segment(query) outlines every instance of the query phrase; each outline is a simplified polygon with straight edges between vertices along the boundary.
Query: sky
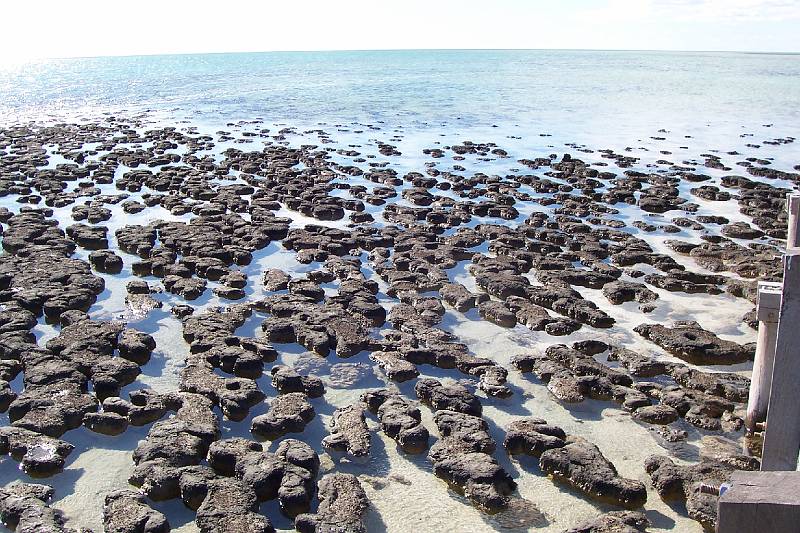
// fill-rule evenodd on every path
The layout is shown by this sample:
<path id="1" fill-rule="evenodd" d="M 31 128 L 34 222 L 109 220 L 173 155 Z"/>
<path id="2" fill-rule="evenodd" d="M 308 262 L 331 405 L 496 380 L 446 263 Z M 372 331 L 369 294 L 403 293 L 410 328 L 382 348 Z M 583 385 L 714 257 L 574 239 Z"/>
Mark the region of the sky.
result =
<path id="1" fill-rule="evenodd" d="M 0 8 L 0 62 L 14 62 L 35 58 L 251 51 L 458 48 L 514 48 L 755 51 L 762 52 L 800 52 L 800 0 L 402 0 L 395 2 L 376 0 L 72 0 L 25 0 L 4 2 Z"/>

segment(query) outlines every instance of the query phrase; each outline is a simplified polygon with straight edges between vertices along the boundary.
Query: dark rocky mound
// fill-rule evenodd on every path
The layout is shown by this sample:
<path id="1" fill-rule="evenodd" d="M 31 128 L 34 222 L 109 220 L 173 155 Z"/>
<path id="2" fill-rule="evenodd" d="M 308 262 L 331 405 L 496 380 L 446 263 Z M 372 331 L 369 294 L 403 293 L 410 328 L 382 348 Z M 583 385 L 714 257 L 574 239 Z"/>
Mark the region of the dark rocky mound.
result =
<path id="1" fill-rule="evenodd" d="M 512 455 L 518 455 L 522 454 L 540 457 L 544 451 L 565 446 L 567 437 L 563 429 L 557 426 L 549 425 L 544 419 L 536 418 L 528 418 L 512 422 L 506 429 L 506 436 L 504 442 L 504 446 L 507 452 Z"/>
<path id="2" fill-rule="evenodd" d="M 322 442 L 323 446 L 331 450 L 344 451 L 355 457 L 363 457 L 369 454 L 371 439 L 364 413 L 364 408 L 361 404 L 357 403 L 335 410 L 330 426 L 331 434 L 325 437 Z"/>
<path id="3" fill-rule="evenodd" d="M 431 448 L 427 457 L 433 462 L 435 475 L 445 480 L 452 489 L 464 495 L 477 507 L 487 513 L 495 513 L 507 508 L 509 501 L 509 496 L 516 488 L 516 484 L 511 477 L 497 462 L 491 455 L 495 450 L 495 444 L 488 432 L 488 424 L 480 417 L 456 411 L 446 410 L 438 410 L 433 418 L 442 437 Z"/>
<path id="4" fill-rule="evenodd" d="M 0 432 L 0 455 L 10 455 L 16 460 L 20 461 L 20 467 L 24 472 L 33 477 L 48 477 L 59 472 L 63 469 L 66 459 L 74 449 L 73 444 L 26 429 L 18 427 L 1 427 Z"/>
<path id="5" fill-rule="evenodd" d="M 754 346 L 750 345 L 743 346 L 731 341 L 722 340 L 713 333 L 702 328 L 697 322 L 687 321 L 674 323 L 672 328 L 656 324 L 642 324 L 633 330 L 658 345 L 673 355 L 693 364 L 734 364 L 752 360 L 754 356 Z"/>
<path id="6" fill-rule="evenodd" d="M 295 528 L 302 533 L 319 533 L 331 531 L 340 531 L 348 533 L 366 533 L 366 526 L 364 522 L 364 516 L 369 506 L 369 501 L 357 478 L 353 474 L 340 473 L 326 474 L 318 483 L 318 490 L 319 504 L 316 514 L 300 514 L 295 520 Z"/>
<path id="7" fill-rule="evenodd" d="M 478 398 L 463 386 L 459 384 L 445 385 L 434 379 L 426 378 L 418 381 L 415 387 L 415 391 L 422 402 L 429 405 L 436 410 L 445 409 L 460 412 L 476 416 L 480 416 L 482 411 L 482 407 Z"/>
<path id="8" fill-rule="evenodd" d="M 79 533 L 75 530 L 64 526 L 65 518 L 60 511 L 51 508 L 48 504 L 54 494 L 54 490 L 47 485 L 19 483 L 0 489 L 0 514 L 3 524 L 15 531 L 22 533 L 46 532 L 61 533 Z"/>
<path id="9" fill-rule="evenodd" d="M 315 416 L 314 408 L 308 401 L 308 397 L 303 392 L 291 392 L 279 396 L 271 401 L 269 411 L 265 414 L 254 417 L 251 426 L 251 430 L 254 434 L 270 440 L 274 440 L 287 433 L 298 433 L 303 431 L 305 427 Z"/>
<path id="10" fill-rule="evenodd" d="M 757 470 L 760 466 L 757 459 L 735 453 L 725 452 L 704 457 L 701 450 L 701 462 L 685 466 L 676 464 L 667 456 L 652 456 L 647 458 L 644 466 L 652 481 L 653 486 L 661 497 L 668 501 L 678 501 L 685 502 L 689 517 L 699 522 L 708 530 L 714 530 L 717 517 L 717 497 L 700 491 L 700 485 L 704 483 L 715 486 L 727 481 L 734 470 Z"/>
<path id="11" fill-rule="evenodd" d="M 167 533 L 172 529 L 163 514 L 150 508 L 141 494 L 131 490 L 117 490 L 106 495 L 103 513 L 104 532 L 113 533 Z"/>
<path id="12" fill-rule="evenodd" d="M 641 507 L 646 502 L 647 492 L 644 484 L 639 481 L 620 477 L 612 463 L 604 457 L 596 446 L 579 437 L 569 436 L 565 446 L 544 451 L 540 458 L 540 466 L 544 472 L 563 480 L 592 497 L 628 508 Z"/>
<path id="13" fill-rule="evenodd" d="M 644 513 L 633 511 L 610 511 L 566 530 L 564 533 L 638 533 L 643 532 L 650 526 L 650 522 Z"/>
<path id="14" fill-rule="evenodd" d="M 421 421 L 421 414 L 418 407 L 401 396 L 386 389 L 377 389 L 363 393 L 360 400 L 367 405 L 370 411 L 376 414 L 380 421 L 382 430 L 391 438 L 395 440 L 404 452 L 414 454 L 422 453 L 428 448 L 429 438 L 429 433 Z"/>

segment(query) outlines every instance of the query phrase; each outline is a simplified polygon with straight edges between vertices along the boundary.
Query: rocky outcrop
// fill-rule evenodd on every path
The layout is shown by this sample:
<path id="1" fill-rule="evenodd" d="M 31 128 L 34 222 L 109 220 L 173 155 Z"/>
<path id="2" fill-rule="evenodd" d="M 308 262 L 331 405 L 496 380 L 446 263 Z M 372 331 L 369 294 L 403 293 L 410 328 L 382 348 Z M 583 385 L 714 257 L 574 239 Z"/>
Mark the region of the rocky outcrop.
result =
<path id="1" fill-rule="evenodd" d="M 236 477 L 253 489 L 258 500 L 263 501 L 277 498 L 282 512 L 291 518 L 308 511 L 315 492 L 315 482 L 319 467 L 319 459 L 315 452 L 305 443 L 294 439 L 288 439 L 280 443 L 274 454 L 267 452 L 250 452 L 241 456 L 236 463 L 235 470 Z"/>
<path id="2" fill-rule="evenodd" d="M 565 446 L 544 451 L 540 458 L 540 466 L 543 471 L 570 484 L 593 498 L 630 508 L 642 507 L 647 498 L 647 492 L 644 484 L 639 481 L 620 477 L 614 465 L 606 458 L 595 445 L 579 437 L 568 436 Z"/>
<path id="3" fill-rule="evenodd" d="M 323 447 L 333 450 L 346 452 L 355 457 L 363 457 L 369 454 L 371 438 L 366 422 L 363 407 L 357 403 L 335 410 L 330 425 L 331 434 L 325 437 L 322 442 Z"/>
<path id="4" fill-rule="evenodd" d="M 638 533 L 643 532 L 650 526 L 650 522 L 644 513 L 633 511 L 611 511 L 598 516 L 564 531 L 564 533 Z"/>
<path id="5" fill-rule="evenodd" d="M 625 302 L 634 301 L 641 303 L 649 303 L 658 299 L 658 295 L 643 284 L 634 282 L 622 281 L 617 280 L 603 285 L 603 294 L 612 304 L 617 305 L 621 304 Z"/>
<path id="6" fill-rule="evenodd" d="M 507 452 L 512 455 L 527 455 L 539 457 L 547 450 L 564 447 L 566 443 L 567 435 L 560 427 L 547 424 L 546 420 L 539 418 L 527 418 L 512 422 L 506 429 L 506 436 L 504 442 L 504 446 Z"/>
<path id="7" fill-rule="evenodd" d="M 480 416 L 482 411 L 482 407 L 478 398 L 463 386 L 459 384 L 454 384 L 446 385 L 434 379 L 426 378 L 418 381 L 415 387 L 416 392 L 421 401 L 436 410 L 450 410 L 470 414 L 476 416 Z"/>
<path id="8" fill-rule="evenodd" d="M 376 362 L 391 381 L 402 382 L 415 378 L 419 376 L 419 372 L 415 365 L 403 358 L 401 352 L 383 351 L 378 351 L 370 353 L 370 359 Z"/>
<path id="9" fill-rule="evenodd" d="M 632 387 L 633 381 L 630 375 L 600 363 L 590 355 L 563 345 L 554 345 L 547 348 L 544 354 L 523 354 L 512 359 L 512 364 L 523 373 L 532 372 L 547 385 L 548 390 L 559 400 L 570 403 L 581 402 L 587 397 L 602 400 L 618 402 L 630 410 L 649 404 L 650 402 L 644 394 Z"/>
<path id="10" fill-rule="evenodd" d="M 251 426 L 251 432 L 264 438 L 274 440 L 287 433 L 298 433 L 303 431 L 305 427 L 315 416 L 314 408 L 308 401 L 308 397 L 303 392 L 292 392 L 278 396 L 271 401 L 269 411 L 265 414 L 254 417 Z"/>
<path id="11" fill-rule="evenodd" d="M 197 355 L 190 355 L 186 360 L 186 365 L 181 374 L 181 390 L 186 392 L 200 394 L 210 399 L 221 408 L 227 418 L 237 421 L 244 419 L 251 408 L 263 399 L 264 395 L 254 380 L 247 378 L 225 378 L 216 374 L 211 364 L 204 357 Z"/>
<path id="12" fill-rule="evenodd" d="M 252 488 L 245 483 L 234 479 L 216 479 L 211 481 L 205 486 L 206 494 L 196 512 L 196 517 L 195 521 L 201 533 L 215 533 L 221 531 L 229 531 L 233 533 L 274 533 L 275 530 L 268 518 L 258 512 L 258 500 Z"/>
<path id="13" fill-rule="evenodd" d="M 65 527 L 65 518 L 61 512 L 47 505 L 54 495 L 54 491 L 50 486 L 35 484 L 19 483 L 0 489 L 0 514 L 4 525 L 20 533 L 48 532 L 59 533 L 77 533 L 74 529 Z"/>
<path id="14" fill-rule="evenodd" d="M 477 507 L 487 513 L 496 513 L 507 507 L 510 494 L 516 489 L 516 484 L 511 477 L 497 462 L 491 455 L 495 450 L 495 444 L 488 432 L 488 424 L 478 416 L 452 410 L 438 410 L 433 417 L 442 438 L 431 447 L 428 457 L 433 462 L 435 475 L 445 480 L 452 489 L 464 495 Z"/>
<path id="15" fill-rule="evenodd" d="M 178 393 L 164 396 L 162 400 L 166 408 L 175 411 L 175 417 L 154 423 L 150 429 L 145 440 L 141 441 L 133 453 L 133 460 L 136 466 L 128 481 L 133 485 L 140 487 L 144 495 L 155 501 L 175 498 L 181 496 L 179 483 L 183 467 L 198 465 L 206 457 L 210 444 L 217 439 L 219 430 L 217 418 L 212 409 L 213 403 L 205 396 L 189 393 Z"/>
<path id="16" fill-rule="evenodd" d="M 418 407 L 401 396 L 386 389 L 377 389 L 363 393 L 360 400 L 368 406 L 369 410 L 378 416 L 383 431 L 391 438 L 395 440 L 404 452 L 414 454 L 422 453 L 428 448 L 429 440 L 429 433 L 421 421 L 421 414 Z"/>
<path id="17" fill-rule="evenodd" d="M 77 124 L 13 125 L 0 129 L 0 206 L 0 409 L 9 419 L 0 432 L 0 453 L 12 455 L 26 476 L 43 477 L 62 471 L 73 450 L 68 432 L 82 427 L 111 440 L 134 426 L 147 433 L 134 449 L 131 481 L 141 492 L 112 491 L 105 503 L 105 529 L 116 531 L 162 531 L 169 525 L 147 502 L 180 498 L 195 514 L 199 531 L 268 532 L 274 528 L 259 508 L 273 498 L 301 531 L 365 530 L 366 497 L 354 476 L 331 474 L 320 484 L 319 511 L 311 516 L 320 461 L 311 447 L 286 435 L 303 430 L 323 406 L 325 387 L 361 392 L 378 378 L 402 383 L 426 374 L 460 379 L 419 379 L 414 391 L 431 411 L 438 432 L 432 440 L 423 422 L 427 412 L 395 389 L 370 390 L 334 412 L 325 447 L 362 458 L 370 453 L 369 417 L 407 454 L 426 452 L 434 473 L 484 512 L 512 511 L 486 521 L 492 525 L 517 523 L 520 499 L 513 498 L 514 481 L 495 458 L 495 429 L 480 405 L 512 404 L 505 354 L 493 354 L 462 333 L 482 320 L 524 349 L 551 337 L 617 326 L 607 338 L 625 339 L 626 327 L 613 317 L 666 309 L 689 294 L 726 295 L 755 303 L 758 280 L 780 281 L 787 189 L 766 182 L 800 182 L 800 174 L 780 170 L 766 147 L 791 143 L 793 138 L 762 140 L 758 154 L 713 151 L 694 158 L 672 157 L 668 149 L 613 151 L 568 144 L 593 159 L 588 163 L 568 154 L 535 154 L 499 174 L 481 173 L 511 151 L 491 143 L 464 142 L 422 150 L 433 159 L 417 171 L 392 169 L 404 132 L 377 124 L 341 125 L 357 141 L 374 129 L 382 141 L 339 146 L 327 131 L 264 127 L 262 119 L 232 123 L 212 136 L 190 126 L 158 127 L 123 113 Z M 558 402 L 610 401 L 631 415 L 623 424 L 642 423 L 667 449 L 688 438 L 685 423 L 705 432 L 738 432 L 750 381 L 736 373 L 708 372 L 667 358 L 580 335 L 580 341 L 513 358 L 518 371 L 535 374 Z M 516 418 L 506 429 L 504 445 L 509 455 L 538 457 L 542 470 L 596 499 L 634 508 L 644 499 L 638 483 L 621 477 L 597 447 L 539 418 Z M 658 492 L 685 504 L 691 516 L 712 528 L 715 499 L 696 491 L 697 482 L 719 483 L 732 468 L 755 468 L 751 458 L 706 447 L 705 435 L 699 464 L 687 465 L 652 457 L 645 465 Z M 658 324 L 657 317 L 635 331 L 673 355 L 695 365 L 747 363 L 754 347 L 728 342 L 694 323 Z M 60 513 L 47 507 L 53 491 L 30 484 L 0 488 L 0 515 L 19 531 L 67 531 Z M 639 513 L 610 512 L 573 528 L 577 531 L 642 530 L 648 521 Z M 145 332 L 159 321 L 159 340 L 180 320 L 188 353 L 175 362 L 155 354 L 155 338 Z M 142 372 L 150 378 L 166 360 L 179 372 L 178 391 L 130 390 Z M 219 413 L 225 417 L 225 434 L 238 434 L 253 407 L 252 434 L 275 441 L 278 449 L 245 437 L 219 440 Z M 286 354 L 264 379 L 265 366 L 280 357 L 271 343 L 303 345 L 311 354 Z M 737 202 L 741 216 L 719 216 L 711 202 Z M 146 222 L 110 228 L 100 225 L 122 213 Z M 271 381 L 274 389 L 266 400 L 259 380 Z M 662 291 L 674 292 L 669 302 L 657 304 Z M 240 333 L 261 325 L 259 338 Z M 703 166 L 729 174 L 719 177 L 703 172 Z M 731 174 L 734 164 L 751 177 Z M 389 485 L 369 480 L 375 491 Z M 308 225 L 294 215 L 317 219 Z M 744 320 L 754 326 L 752 310 Z"/>
<path id="18" fill-rule="evenodd" d="M 644 466 L 652 481 L 653 486 L 661 497 L 668 501 L 685 501 L 686 507 L 689 517 L 701 523 L 705 529 L 711 530 L 715 527 L 717 514 L 717 497 L 700 491 L 700 484 L 704 483 L 717 486 L 727 481 L 733 471 L 739 469 L 756 470 L 760 467 L 757 459 L 737 454 L 725 453 L 703 457 L 701 452 L 701 462 L 685 466 L 676 464 L 667 456 L 651 456 L 646 459 Z"/>
<path id="19" fill-rule="evenodd" d="M 325 391 L 324 385 L 321 379 L 313 375 L 307 376 L 302 376 L 293 369 L 284 365 L 279 365 L 272 368 L 271 372 L 272 376 L 272 384 L 280 393 L 301 392 L 306 394 L 309 398 L 316 398 L 322 396 Z"/>
<path id="20" fill-rule="evenodd" d="M 302 533 L 320 533 L 330 531 L 341 531 L 349 533 L 366 533 L 366 527 L 364 520 L 366 512 L 369 506 L 369 501 L 357 478 L 353 474 L 339 473 L 333 473 L 323 476 L 318 485 L 319 506 L 315 514 L 300 514 L 295 520 L 295 528 Z"/>
<path id="21" fill-rule="evenodd" d="M 0 432 L 0 455 L 10 455 L 16 460 L 20 461 L 20 467 L 24 472 L 33 477 L 46 477 L 56 474 L 63 469 L 66 459 L 74 449 L 73 444 L 19 427 L 1 427 Z"/>
<path id="22" fill-rule="evenodd" d="M 685 321 L 676 323 L 671 328 L 656 324 L 643 324 L 634 328 L 634 331 L 658 345 L 673 355 L 693 364 L 735 364 L 754 359 L 754 345 L 743 346 L 731 341 L 722 340 L 713 333 L 703 329 L 697 322 Z"/>
<path id="23" fill-rule="evenodd" d="M 140 493 L 129 490 L 117 490 L 106 495 L 103 511 L 103 519 L 104 531 L 111 533 L 168 533 L 171 529 L 169 523 L 163 514 L 150 508 L 145 499 Z"/>

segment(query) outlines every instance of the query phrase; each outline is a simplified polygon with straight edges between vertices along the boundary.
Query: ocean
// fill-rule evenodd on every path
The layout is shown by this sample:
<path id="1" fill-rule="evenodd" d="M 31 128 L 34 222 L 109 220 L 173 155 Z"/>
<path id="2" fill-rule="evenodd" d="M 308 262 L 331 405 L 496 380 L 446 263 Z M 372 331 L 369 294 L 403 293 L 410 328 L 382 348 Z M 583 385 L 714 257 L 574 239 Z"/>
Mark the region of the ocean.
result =
<path id="1" fill-rule="evenodd" d="M 673 177 L 689 167 L 709 178 L 704 184 L 725 190 L 723 177 L 748 175 L 745 157 L 776 170 L 796 173 L 800 158 L 800 54 L 547 50 L 411 50 L 407 51 L 286 52 L 57 59 L 0 66 L 0 129 L 22 124 L 37 128 L 62 124 L 128 125 L 139 133 L 167 126 L 188 137 L 213 136 L 214 147 L 193 146 L 191 154 L 219 164 L 235 150 L 261 151 L 265 146 L 326 149 L 335 177 L 329 199 L 353 199 L 352 186 L 373 193 L 379 186 L 362 174 L 344 172 L 350 164 L 369 171 L 387 167 L 403 177 L 415 172 L 455 183 L 477 175 L 508 184 L 523 175 L 548 176 L 570 191 L 569 183 L 543 168 L 528 168 L 521 160 L 569 155 L 622 177 L 629 171 Z M 673 425 L 688 434 L 685 441 L 665 444 L 652 425 L 638 423 L 616 402 L 589 398 L 573 405 L 555 400 L 545 383 L 512 369 L 515 354 L 540 352 L 548 345 L 601 338 L 671 364 L 683 361 L 633 332 L 635 326 L 693 319 L 722 339 L 744 345 L 754 341 L 757 333 L 741 320 L 753 307 L 752 301 L 721 291 L 697 295 L 650 286 L 658 298 L 647 314 L 633 301 L 613 305 L 599 288 L 577 287 L 581 295 L 617 321 L 609 330 L 586 326 L 567 335 L 551 335 L 519 324 L 509 329 L 486 320 L 474 309 L 462 313 L 448 306 L 437 327 L 455 336 L 473 354 L 487 357 L 509 370 L 510 399 L 480 396 L 498 462 L 519 484 L 509 511 L 487 516 L 435 476 L 426 455 L 405 455 L 368 414 L 374 448 L 363 461 L 327 453 L 319 444 L 327 434 L 334 409 L 354 403 L 365 390 L 390 384 L 364 350 L 350 358 L 310 356 L 300 343 L 277 343 L 279 362 L 321 375 L 329 391 L 312 402 L 319 416 L 302 434 L 287 434 L 307 441 L 322 457 L 323 469 L 357 474 L 372 505 L 365 520 L 369 531 L 561 531 L 616 507 L 545 476 L 534 457 L 509 458 L 501 446 L 508 424 L 525 416 L 538 416 L 596 444 L 624 477 L 644 482 L 649 492 L 644 511 L 654 531 L 703 531 L 683 504 L 662 501 L 641 465 L 649 454 L 668 455 L 681 465 L 697 462 L 710 437 L 724 437 L 739 446 L 742 429 L 704 430 L 681 419 Z M 106 287 L 88 311 L 93 320 L 120 320 L 154 337 L 158 347 L 135 381 L 123 387 L 121 395 L 142 388 L 174 393 L 189 352 L 180 321 L 168 309 L 186 300 L 165 290 L 152 295 L 164 307 L 144 316 L 133 315 L 126 301 L 126 282 L 138 278 L 160 287 L 161 277 L 134 275 L 132 264 L 140 258 L 120 250 L 114 232 L 127 225 L 149 225 L 158 220 L 187 223 L 194 215 L 155 204 L 135 214 L 109 201 L 107 226 L 110 246 L 125 262 L 120 274 L 98 273 Z M 41 481 L 57 489 L 51 505 L 66 512 L 69 526 L 102 529 L 102 505 L 107 492 L 128 487 L 133 451 L 149 426 L 131 427 L 119 437 L 100 436 L 81 426 L 61 437 L 76 446 L 63 472 Z M 692 192 L 699 184 L 684 180 L 674 186 L 697 210 L 648 213 L 622 202 L 608 218 L 690 271 L 710 276 L 717 273 L 668 247 L 675 238 L 695 244 L 722 239 L 721 225 L 711 221 L 699 229 L 676 218 L 725 217 L 730 222 L 754 223 L 733 197 L 708 198 Z M 250 265 L 230 266 L 247 276 L 246 302 L 269 296 L 261 278 L 267 268 L 278 268 L 297 278 L 325 267 L 324 261 L 304 261 L 277 240 L 254 252 Z M 516 200 L 517 215 L 501 218 L 478 214 L 456 228 L 443 229 L 442 238 L 486 223 L 518 229 L 539 212 L 558 219 L 561 203 L 538 202 L 549 195 L 523 183 L 517 191 L 531 200 Z M 274 214 L 289 220 L 293 231 L 313 224 L 352 231 L 364 226 L 347 218 L 321 221 L 282 202 Z M 388 310 L 399 304 L 368 251 L 360 251 L 361 272 L 380 287 L 376 300 Z M 175 531 L 195 532 L 194 513 L 175 500 L 148 503 L 167 516 Z M 241 423 L 221 418 L 222 438 L 251 436 L 250 423 L 270 407 L 262 402 Z M 474 293 L 481 292 L 469 260 L 460 260 L 445 274 Z M 419 364 L 420 377 L 459 380 L 475 391 L 477 379 L 451 370 Z M 210 280 L 205 294 L 190 303 L 199 314 L 233 302 L 211 291 L 220 285 Z M 0 456 L 0 486 L 20 481 L 33 482 L 10 457 Z M 448 148 L 470 142 L 496 144 L 507 156 L 485 151 L 460 156 Z M 42 143 L 51 170 L 73 162 L 57 143 Z M 377 229 L 395 225 L 383 204 L 363 202 Z M 281 531 L 293 528 L 273 499 L 259 507 Z M 60 328 L 40 317 L 33 331 L 40 346 L 58 335 Z M 453 187 L 434 191 L 436 205 L 451 207 L 466 197 Z M 752 362 L 727 365 L 689 365 L 703 371 L 725 371 L 748 376 Z M 259 337 L 265 314 L 257 311 L 235 334 Z M 415 209 L 406 179 L 387 203 Z M 76 221 L 72 202 L 53 208 L 62 230 Z M 622 279 L 632 282 L 660 271 L 651 265 L 637 265 L 637 272 L 627 268 Z M 227 178 L 208 178 L 212 187 L 247 183 L 237 168 Z M 16 215 L 23 207 L 16 192 L 0 198 L 0 205 Z M 87 163 L 100 161 L 103 151 L 96 140 L 85 145 Z M 267 364 L 257 386 L 271 399 L 274 394 Z M 774 186 L 797 191 L 797 181 L 781 176 L 765 180 Z M 108 197 L 122 193 L 114 184 L 97 182 L 97 192 Z M 469 250 L 493 258 L 497 249 L 485 241 Z M 163 151 L 186 161 L 187 146 L 180 143 Z M 327 298 L 337 295 L 340 281 L 319 283 Z M 120 150 L 150 149 L 152 141 L 118 144 Z M 436 435 L 431 409 L 423 407 L 422 422 Z M 127 200 L 142 201 L 148 187 L 128 191 Z M 416 399 L 412 380 L 399 386 L 406 398 Z M 9 385 L 16 394 L 24 392 L 22 372 Z M 113 173 L 117 180 L 133 169 L 121 161 Z M 602 150 L 635 158 L 627 167 Z M 483 189 L 468 201 L 487 201 L 497 198 Z M 759 237 L 759 244 L 778 250 L 779 240 Z M 73 256 L 87 262 L 91 251 L 79 246 Z M 389 322 L 371 333 L 378 338 L 393 328 Z M 603 364 L 619 370 L 621 364 L 597 355 Z M 749 247 L 753 239 L 732 238 L 732 242 Z M 383 142 L 395 147 L 399 155 L 384 152 Z M 739 281 L 746 278 L 727 271 L 720 274 Z M 422 150 L 443 149 L 440 159 Z M 11 423 L 7 414 L 0 414 L 0 427 Z M 600 228 L 598 220 L 583 216 L 584 222 Z M 533 273 L 525 274 L 533 285 L 541 284 Z M 707 164 L 718 156 L 723 166 Z M 421 295 L 438 299 L 436 290 Z M 741 401 L 732 413 L 742 415 Z"/>
<path id="2" fill-rule="evenodd" d="M 666 127 L 692 134 L 711 128 L 719 135 L 766 123 L 790 127 L 800 119 L 800 55 L 755 53 L 504 50 L 412 50 L 408 51 L 292 52 L 119 57 L 46 60 L 27 64 L 0 66 L 0 112 L 4 122 L 34 118 L 76 116 L 86 112 L 154 112 L 184 115 L 196 120 L 250 120 L 258 115 L 272 122 L 296 123 L 381 121 L 419 127 L 443 124 L 461 128 L 491 125 L 567 135 L 627 137 Z"/>

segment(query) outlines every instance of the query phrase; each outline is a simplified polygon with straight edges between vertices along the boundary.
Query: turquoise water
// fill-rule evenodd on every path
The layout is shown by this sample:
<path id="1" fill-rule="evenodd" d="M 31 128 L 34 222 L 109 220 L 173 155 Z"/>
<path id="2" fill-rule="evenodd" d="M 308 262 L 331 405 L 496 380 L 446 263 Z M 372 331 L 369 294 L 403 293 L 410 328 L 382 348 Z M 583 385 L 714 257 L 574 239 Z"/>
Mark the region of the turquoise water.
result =
<path id="1" fill-rule="evenodd" d="M 376 51 L 372 52 L 292 52 L 121 57 L 50 60 L 0 68 L 0 115 L 4 122 L 49 116 L 56 118 L 103 112 L 161 112 L 214 121 L 265 118 L 270 121 L 300 123 L 348 121 L 399 123 L 407 125 L 514 126 L 566 136 L 638 135 L 665 127 L 695 134 L 711 127 L 716 136 L 767 122 L 788 127 L 800 121 L 800 55 L 772 54 L 572 51 Z"/>

